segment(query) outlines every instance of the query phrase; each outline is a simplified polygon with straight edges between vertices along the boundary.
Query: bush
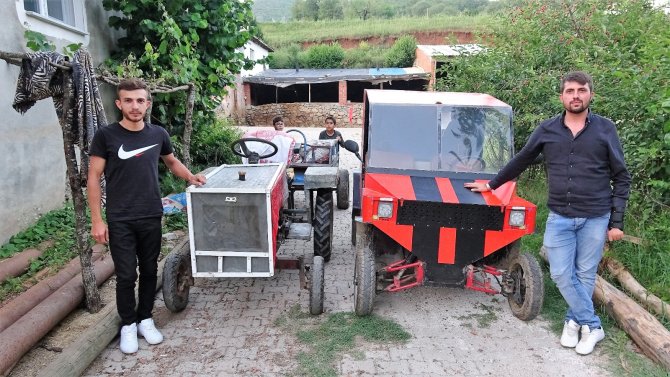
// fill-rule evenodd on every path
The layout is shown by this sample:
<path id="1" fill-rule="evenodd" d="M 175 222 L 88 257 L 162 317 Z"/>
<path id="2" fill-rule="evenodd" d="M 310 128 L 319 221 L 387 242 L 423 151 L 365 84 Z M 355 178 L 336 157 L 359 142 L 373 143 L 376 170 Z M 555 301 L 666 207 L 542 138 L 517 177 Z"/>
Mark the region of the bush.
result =
<path id="1" fill-rule="evenodd" d="M 396 40 L 386 56 L 386 67 L 410 67 L 414 64 L 417 41 L 413 36 L 404 36 Z"/>
<path id="2" fill-rule="evenodd" d="M 310 47 L 307 51 L 306 58 L 306 63 L 309 68 L 340 68 L 345 55 L 344 49 L 337 43 L 328 45 L 321 44 Z"/>
<path id="3" fill-rule="evenodd" d="M 233 164 L 240 163 L 240 159 L 232 153 L 230 146 L 233 142 L 241 137 L 240 131 L 226 119 L 217 118 L 213 125 L 196 127 L 192 136 L 190 149 L 192 165 L 190 170 L 194 173 L 199 172 L 209 167 L 225 164 Z M 171 173 L 161 163 L 161 191 L 163 196 L 173 193 L 185 191 L 187 183 Z M 180 142 L 177 142 L 177 137 L 173 136 L 172 140 L 176 155 L 181 159 L 182 153 L 182 147 Z"/>

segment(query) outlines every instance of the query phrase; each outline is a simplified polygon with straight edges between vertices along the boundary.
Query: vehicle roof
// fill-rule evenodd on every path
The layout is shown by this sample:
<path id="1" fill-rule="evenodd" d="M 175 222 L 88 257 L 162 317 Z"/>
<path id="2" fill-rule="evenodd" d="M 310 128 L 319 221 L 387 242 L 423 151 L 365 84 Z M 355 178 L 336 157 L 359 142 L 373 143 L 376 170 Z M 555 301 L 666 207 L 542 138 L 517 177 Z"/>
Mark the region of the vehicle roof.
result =
<path id="1" fill-rule="evenodd" d="M 430 105 L 439 103 L 447 105 L 501 107 L 512 107 L 502 101 L 497 99 L 491 95 L 479 93 L 417 91 L 395 90 L 390 90 L 366 89 L 367 102 L 370 104 L 419 104 Z"/>

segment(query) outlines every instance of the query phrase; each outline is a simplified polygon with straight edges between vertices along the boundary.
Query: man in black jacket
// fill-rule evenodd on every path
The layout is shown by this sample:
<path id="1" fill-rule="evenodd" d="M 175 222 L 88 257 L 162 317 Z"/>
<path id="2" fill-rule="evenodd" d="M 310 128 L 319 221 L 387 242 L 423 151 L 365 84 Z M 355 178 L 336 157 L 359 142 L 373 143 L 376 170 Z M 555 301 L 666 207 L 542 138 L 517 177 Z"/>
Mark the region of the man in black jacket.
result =
<path id="1" fill-rule="evenodd" d="M 506 182 L 515 178 L 528 167 L 541 152 L 545 156 L 548 180 L 548 206 L 550 210 L 546 225 L 544 240 L 551 276 L 569 306 L 565 319 L 561 342 L 564 347 L 574 347 L 577 353 L 584 355 L 591 353 L 596 344 L 605 337 L 599 317 L 595 314 L 592 298 L 597 270 L 605 241 L 620 240 L 623 236 L 623 218 L 630 187 L 631 179 L 625 164 L 622 148 L 613 122 L 591 112 L 588 107 L 593 97 L 593 82 L 591 76 L 583 72 L 570 72 L 562 78 L 560 88 L 560 99 L 565 109 L 563 113 L 540 124 L 519 153 L 488 183 L 466 183 L 465 187 L 478 192 L 494 190 Z"/>

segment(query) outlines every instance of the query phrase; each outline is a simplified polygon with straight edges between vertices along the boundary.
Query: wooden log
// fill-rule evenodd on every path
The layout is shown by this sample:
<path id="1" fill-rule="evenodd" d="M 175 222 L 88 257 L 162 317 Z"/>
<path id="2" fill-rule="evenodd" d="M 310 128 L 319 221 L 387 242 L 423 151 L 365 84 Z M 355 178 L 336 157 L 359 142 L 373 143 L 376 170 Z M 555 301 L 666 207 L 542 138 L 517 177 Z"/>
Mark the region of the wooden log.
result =
<path id="1" fill-rule="evenodd" d="M 22 251 L 9 258 L 0 261 L 0 282 L 3 282 L 11 278 L 13 278 L 23 274 L 28 268 L 33 261 L 41 256 L 44 250 L 30 248 Z"/>
<path id="2" fill-rule="evenodd" d="M 604 306 L 609 315 L 614 318 L 622 330 L 626 332 L 642 351 L 646 355 L 666 368 L 670 371 L 670 332 L 652 315 L 625 294 L 599 276 L 597 276 L 594 294 L 594 300 L 598 303 Z"/>
<path id="3" fill-rule="evenodd" d="M 118 334 L 121 323 L 120 317 L 118 316 L 116 304 L 113 302 L 106 305 L 104 309 L 104 316 L 87 330 L 76 340 L 63 350 L 61 354 L 41 371 L 38 377 L 49 377 L 53 376 L 68 377 L 77 377 L 83 374 L 88 367 Z M 158 273 L 157 290 L 161 289 L 163 269 L 166 257 L 158 264 Z M 173 249 L 176 252 L 189 247 L 188 238 L 186 238 Z"/>
<path id="4" fill-rule="evenodd" d="M 645 355 L 670 370 L 670 332 L 651 314 L 644 309 L 639 304 L 597 274 L 593 298 L 595 303 L 603 306 L 607 312 L 617 323 L 622 330 L 635 342 Z M 540 255 L 547 262 L 546 250 L 543 246 Z"/>
<path id="5" fill-rule="evenodd" d="M 616 278 L 626 291 L 630 292 L 638 301 L 658 315 L 664 317 L 668 315 L 669 306 L 663 300 L 651 293 L 634 278 L 630 272 L 618 261 L 612 258 L 603 258 L 603 264 L 612 275 Z"/>

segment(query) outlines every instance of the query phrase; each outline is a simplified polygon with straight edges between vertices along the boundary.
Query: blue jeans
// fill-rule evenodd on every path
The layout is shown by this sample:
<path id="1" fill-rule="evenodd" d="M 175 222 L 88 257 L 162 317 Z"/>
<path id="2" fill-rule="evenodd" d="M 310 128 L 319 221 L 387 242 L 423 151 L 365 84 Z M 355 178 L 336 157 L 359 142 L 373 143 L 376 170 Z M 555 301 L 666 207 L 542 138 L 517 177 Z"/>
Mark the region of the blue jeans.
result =
<path id="1" fill-rule="evenodd" d="M 592 218 L 568 218 L 550 211 L 547 221 L 544 237 L 544 244 L 549 262 L 551 278 L 556 284 L 569 307 L 565 319 L 574 321 L 580 325 L 588 325 L 591 329 L 601 327 L 600 319 L 595 313 L 592 297 L 594 289 L 598 265 L 602 257 L 602 252 L 607 236 L 607 230 L 610 214 Z"/>

